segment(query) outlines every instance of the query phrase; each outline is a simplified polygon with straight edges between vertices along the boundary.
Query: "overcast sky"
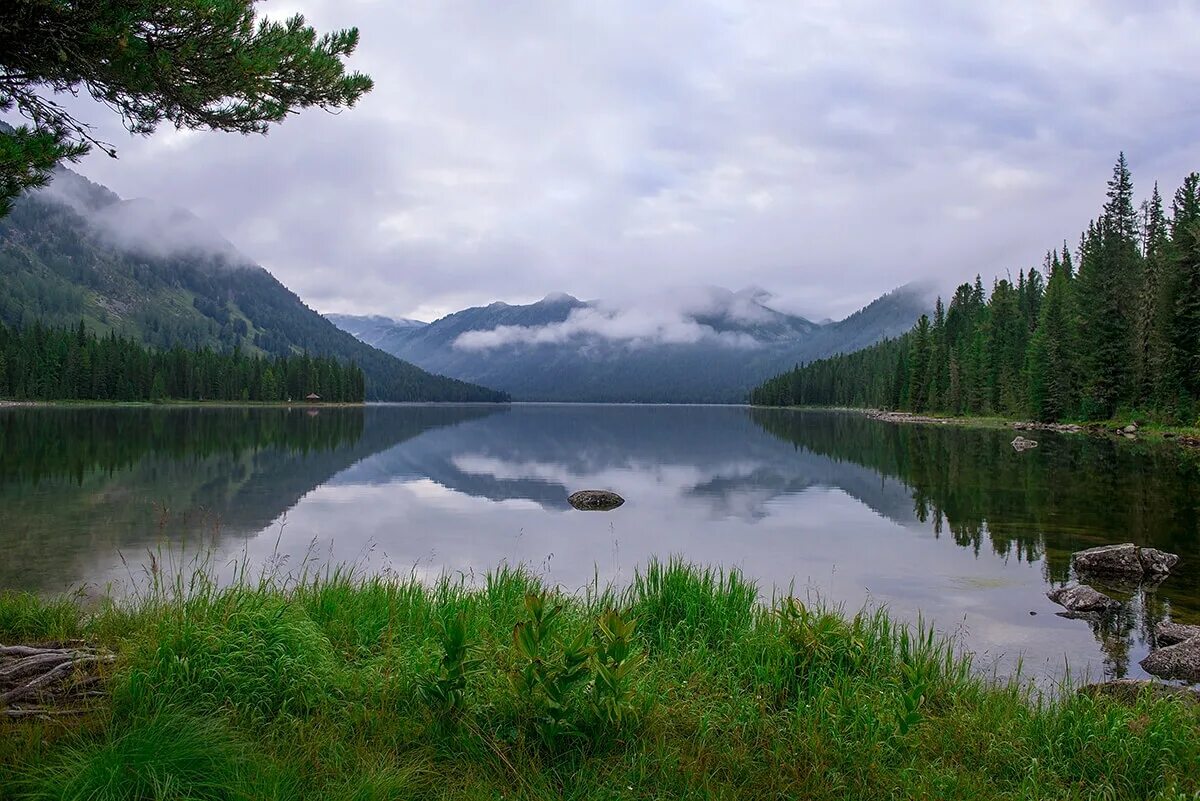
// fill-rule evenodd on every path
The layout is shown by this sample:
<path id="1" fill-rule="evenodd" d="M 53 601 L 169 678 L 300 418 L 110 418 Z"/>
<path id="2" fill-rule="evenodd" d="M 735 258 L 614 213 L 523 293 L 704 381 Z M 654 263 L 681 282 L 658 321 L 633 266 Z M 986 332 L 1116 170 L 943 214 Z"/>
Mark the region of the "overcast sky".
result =
<path id="1" fill-rule="evenodd" d="M 294 0 L 259 5 L 268 17 L 301 11 L 320 29 L 358 25 L 363 42 L 351 65 L 372 75 L 377 87 L 354 109 L 334 116 L 317 110 L 292 118 L 264 137 L 162 130 L 150 138 L 130 138 L 105 108 L 82 110 L 119 149 L 119 160 L 93 154 L 77 169 L 127 198 L 151 198 L 190 208 L 321 312 L 375 313 L 431 319 L 458 308 L 500 300 L 523 303 L 560 290 L 584 298 L 613 297 L 686 285 L 759 286 L 775 294 L 773 305 L 813 317 L 840 317 L 912 278 L 932 278 L 947 288 L 980 272 L 987 278 L 1039 263 L 1046 249 L 1078 234 L 1103 201 L 1104 184 L 1119 149 L 1129 156 L 1139 197 L 1158 179 L 1168 197 L 1185 173 L 1200 168 L 1200 72 L 1194 67 L 1200 4 L 1187 2 L 734 2 L 565 2 Z"/>

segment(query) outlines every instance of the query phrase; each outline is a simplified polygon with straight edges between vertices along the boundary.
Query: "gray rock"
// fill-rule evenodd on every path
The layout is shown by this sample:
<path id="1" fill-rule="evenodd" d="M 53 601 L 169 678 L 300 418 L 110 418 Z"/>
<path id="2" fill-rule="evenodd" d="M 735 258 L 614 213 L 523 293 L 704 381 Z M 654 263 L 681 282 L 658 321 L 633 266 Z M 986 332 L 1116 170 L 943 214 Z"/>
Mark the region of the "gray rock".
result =
<path id="1" fill-rule="evenodd" d="M 1122 430 L 1124 434 L 1136 434 L 1138 430 L 1138 426 L 1134 423 L 1126 425 Z"/>
<path id="2" fill-rule="evenodd" d="M 1123 678 L 1083 686 L 1078 690 L 1079 694 L 1094 697 L 1108 697 L 1123 703 L 1133 704 L 1144 694 L 1156 699 L 1165 698 L 1177 698 L 1195 703 L 1200 703 L 1200 691 L 1190 688 L 1166 684 L 1152 680 Z"/>
<path id="3" fill-rule="evenodd" d="M 616 493 L 605 490 L 582 490 L 571 494 L 568 498 L 568 503 L 576 509 L 586 511 L 609 511 L 620 506 L 624 503 L 624 499 Z"/>
<path id="4" fill-rule="evenodd" d="M 1138 552 L 1139 559 L 1145 572 L 1154 575 L 1166 575 L 1179 561 L 1178 555 L 1152 548 L 1140 548 Z"/>
<path id="5" fill-rule="evenodd" d="M 1017 436 L 1011 443 L 1012 446 L 1017 453 L 1030 449 L 1038 447 L 1038 443 L 1034 440 L 1028 439 L 1022 436 Z"/>
<path id="6" fill-rule="evenodd" d="M 1102 613 L 1112 611 L 1120 607 L 1120 603 L 1106 595 L 1086 585 L 1076 584 L 1053 589 L 1045 594 L 1050 600 L 1063 606 L 1071 613 Z"/>
<path id="7" fill-rule="evenodd" d="M 1200 626 L 1192 625 L 1187 625 L 1164 621 L 1156 625 L 1154 629 L 1154 638 L 1156 645 L 1160 647 L 1173 645 L 1200 636 Z"/>
<path id="8" fill-rule="evenodd" d="M 1182 680 L 1192 683 L 1200 682 L 1200 637 L 1193 637 L 1176 644 L 1154 650 L 1140 662 L 1141 667 L 1148 673 L 1161 678 Z"/>
<path id="9" fill-rule="evenodd" d="M 1137 546 L 1131 543 L 1101 546 L 1080 551 L 1073 555 L 1074 567 L 1081 573 L 1096 573 L 1140 576 L 1144 571 Z"/>

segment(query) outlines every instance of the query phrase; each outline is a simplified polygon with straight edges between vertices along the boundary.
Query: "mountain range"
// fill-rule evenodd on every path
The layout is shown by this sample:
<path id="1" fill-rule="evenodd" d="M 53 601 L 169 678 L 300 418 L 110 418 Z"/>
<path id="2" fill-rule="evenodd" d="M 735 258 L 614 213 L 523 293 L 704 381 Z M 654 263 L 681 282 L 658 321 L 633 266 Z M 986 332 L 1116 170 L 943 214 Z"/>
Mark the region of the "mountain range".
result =
<path id="1" fill-rule="evenodd" d="M 601 402 L 743 402 L 752 386 L 796 364 L 863 347 L 907 331 L 933 303 L 928 288 L 908 284 L 886 294 L 843 320 L 818 323 L 771 308 L 768 296 L 760 290 L 731 291 L 718 288 L 695 288 L 626 302 L 584 301 L 560 292 L 528 305 L 493 304 L 465 309 L 429 323 L 376 316 L 326 315 L 333 323 L 367 343 L 431 371 L 501 389 L 517 400 Z"/>
<path id="2" fill-rule="evenodd" d="M 431 373 L 362 342 L 331 324 L 260 266 L 251 262 L 204 222 L 187 211 L 144 200 L 127 200 L 67 169 L 59 169 L 48 187 L 24 194 L 0 224 L 0 324 L 24 326 L 34 323 L 73 326 L 81 321 L 101 334 L 113 332 L 161 349 L 172 347 L 233 349 L 266 355 L 313 353 L 357 363 L 365 372 L 367 399 L 395 401 L 504 401 L 504 393 Z"/>

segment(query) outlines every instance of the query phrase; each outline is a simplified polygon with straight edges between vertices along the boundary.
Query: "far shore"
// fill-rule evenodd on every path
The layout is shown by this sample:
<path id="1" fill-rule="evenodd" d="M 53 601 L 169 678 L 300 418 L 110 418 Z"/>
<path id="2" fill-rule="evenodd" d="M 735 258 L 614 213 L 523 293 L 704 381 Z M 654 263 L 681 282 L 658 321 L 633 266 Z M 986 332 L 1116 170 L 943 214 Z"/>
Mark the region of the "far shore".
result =
<path id="1" fill-rule="evenodd" d="M 1113 419 L 1102 421 L 1070 421 L 1059 423 L 1045 423 L 998 416 L 954 416 L 938 414 L 925 414 L 854 407 L 792 406 L 783 407 L 755 406 L 752 408 L 769 409 L 779 408 L 806 411 L 836 411 L 860 414 L 887 422 L 903 424 L 950 425 L 965 427 L 1022 431 L 1047 431 L 1055 433 L 1173 443 L 1187 447 L 1200 448 L 1200 427 L 1168 425 L 1147 421 L 1135 414 L 1126 419 Z M 1123 429 L 1132 424 L 1137 430 L 1126 434 Z"/>
<path id="2" fill-rule="evenodd" d="M 285 408 L 342 408 L 367 406 L 366 402 L 283 401 L 275 402 L 253 401 L 206 401 L 184 400 L 144 401 L 65 400 L 0 400 L 0 409 L 9 408 L 57 408 L 61 407 L 80 408 L 98 407 L 107 408 L 151 408 L 174 407 Z"/>

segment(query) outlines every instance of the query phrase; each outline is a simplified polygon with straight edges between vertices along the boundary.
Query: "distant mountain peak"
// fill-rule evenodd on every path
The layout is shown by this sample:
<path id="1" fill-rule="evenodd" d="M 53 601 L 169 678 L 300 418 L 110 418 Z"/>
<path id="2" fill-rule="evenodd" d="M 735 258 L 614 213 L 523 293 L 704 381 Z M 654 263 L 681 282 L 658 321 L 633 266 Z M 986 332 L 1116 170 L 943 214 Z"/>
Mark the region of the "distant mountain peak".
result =
<path id="1" fill-rule="evenodd" d="M 771 293 L 755 286 L 733 291 L 719 287 L 694 286 L 633 295 L 623 301 L 604 299 L 586 302 L 557 291 L 532 304 L 516 305 L 500 302 L 460 310 L 419 328 L 372 328 L 330 319 L 360 339 L 431 370 L 504 389 L 520 400 L 652 402 L 740 402 L 751 386 L 794 365 L 908 331 L 926 305 L 909 287 L 895 290 L 840 322 L 818 325 L 805 318 L 770 307 Z"/>

